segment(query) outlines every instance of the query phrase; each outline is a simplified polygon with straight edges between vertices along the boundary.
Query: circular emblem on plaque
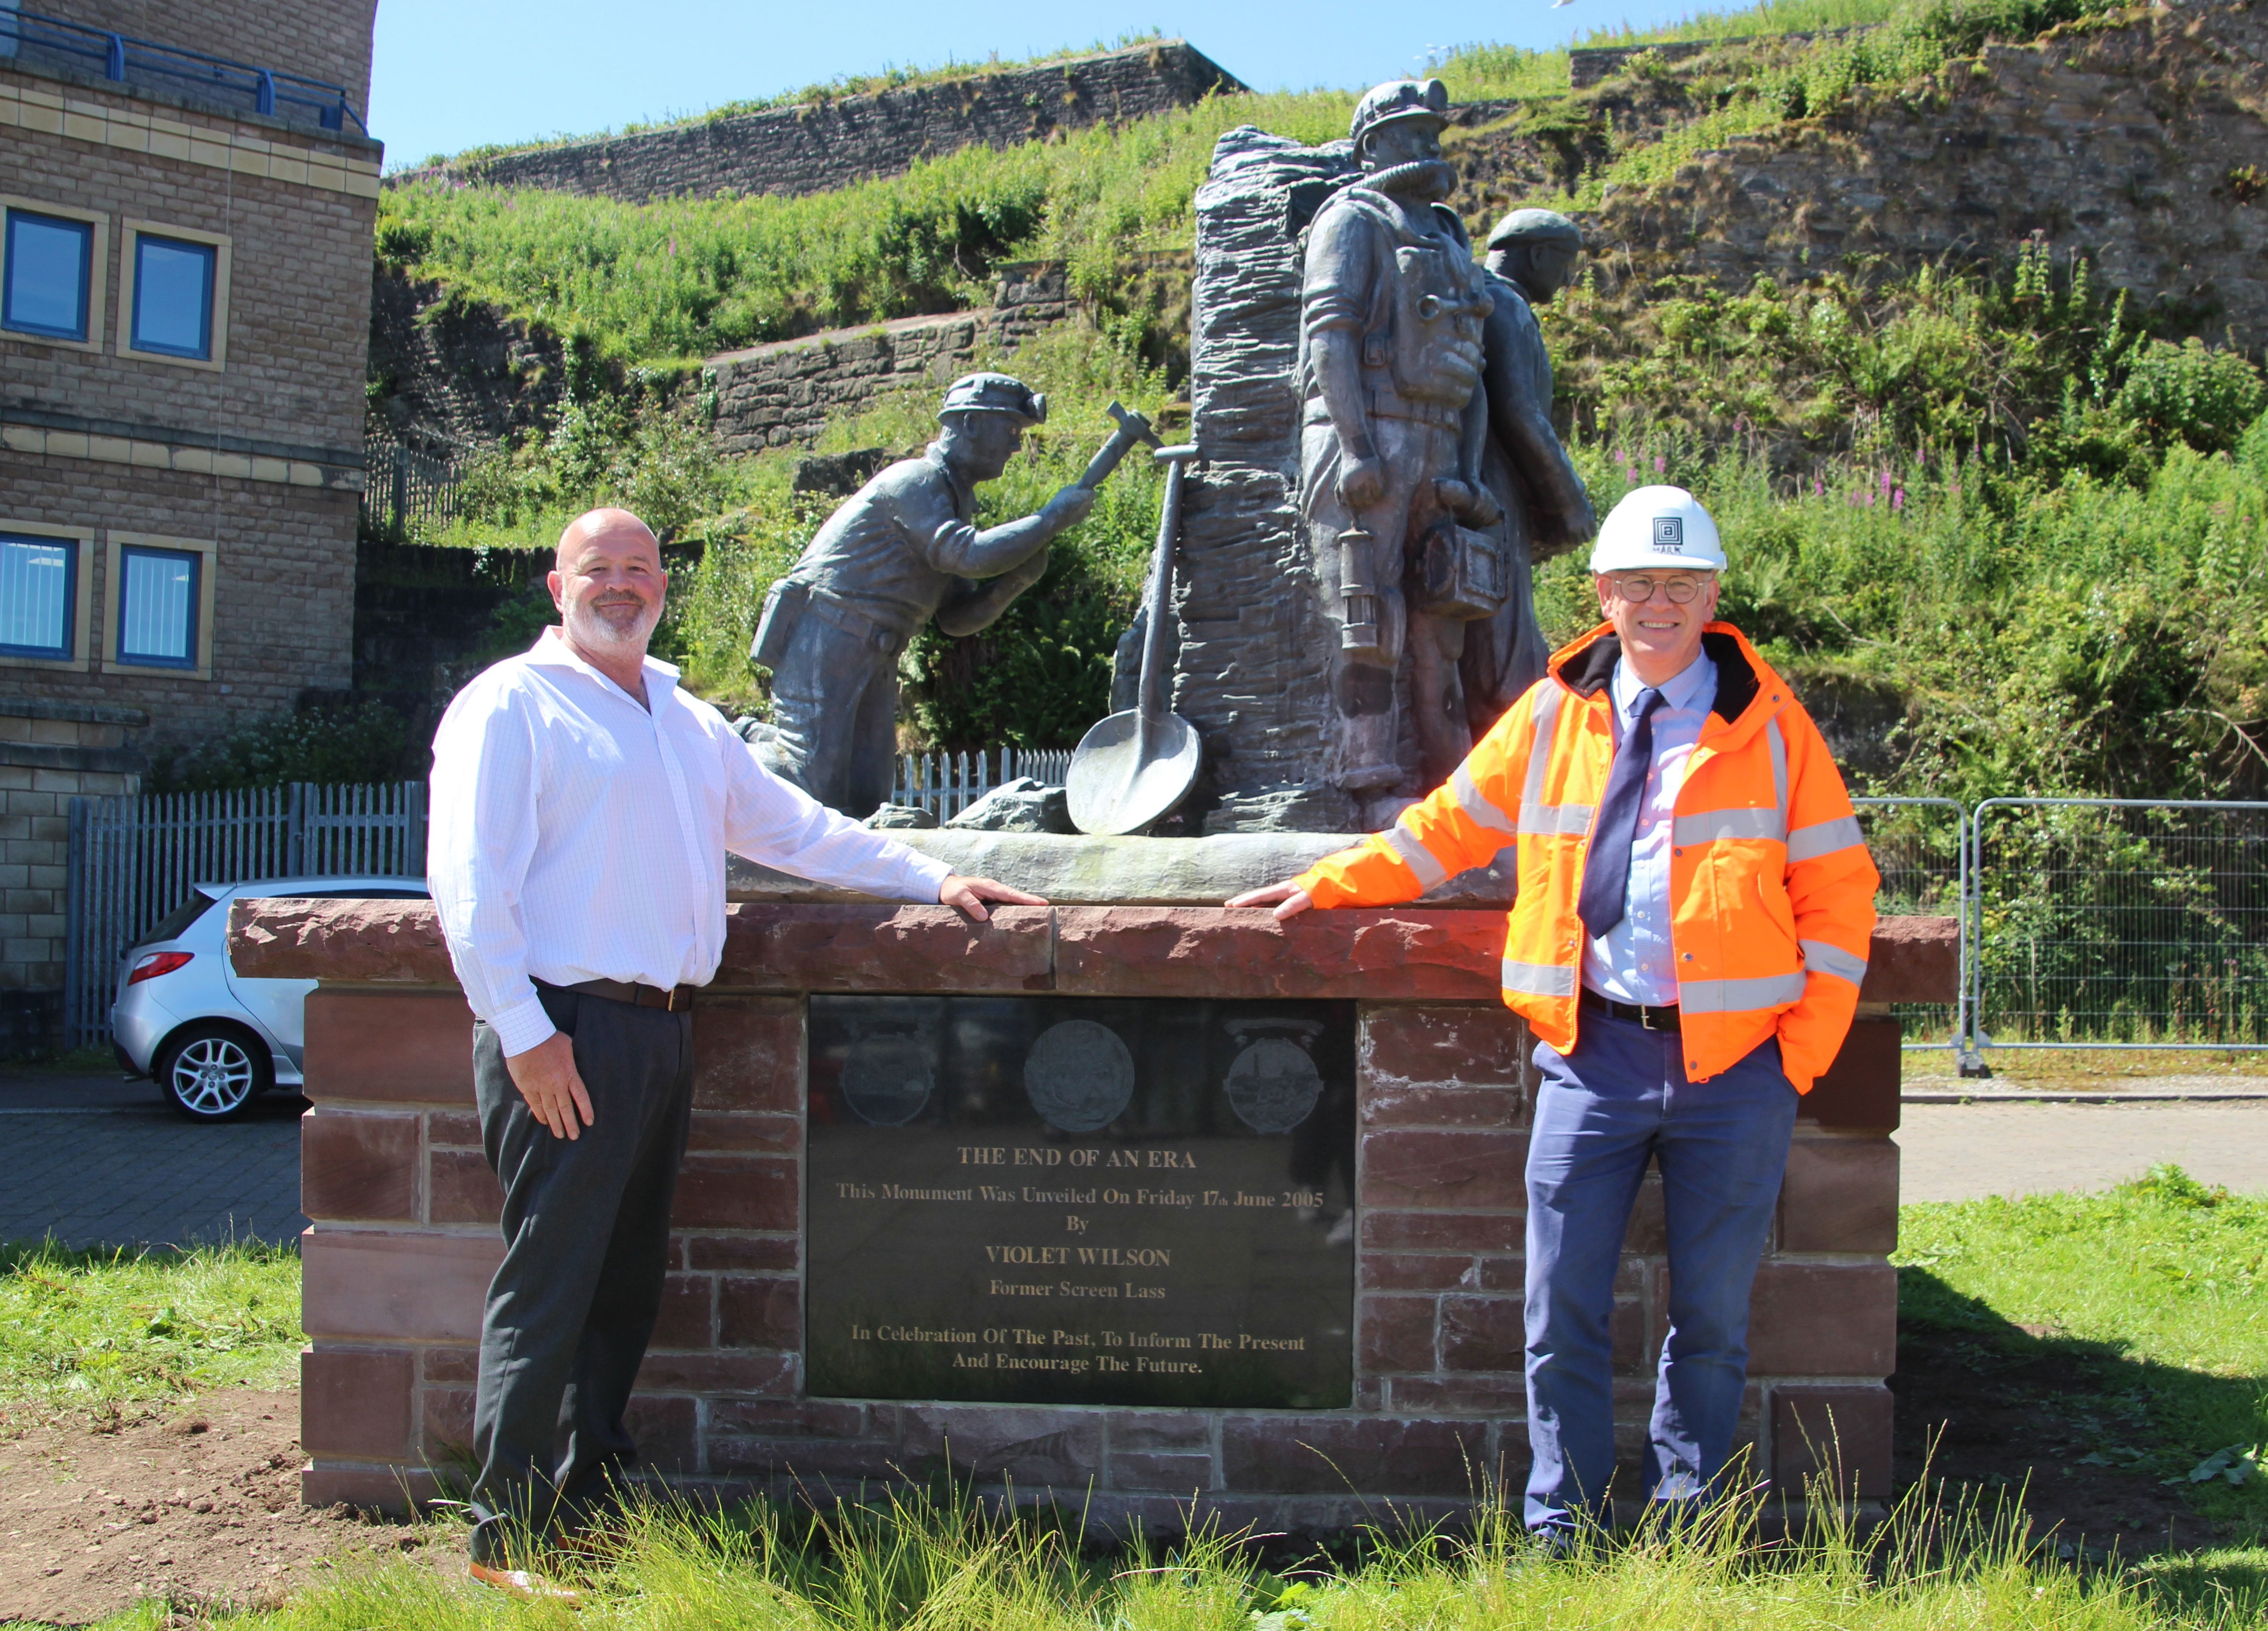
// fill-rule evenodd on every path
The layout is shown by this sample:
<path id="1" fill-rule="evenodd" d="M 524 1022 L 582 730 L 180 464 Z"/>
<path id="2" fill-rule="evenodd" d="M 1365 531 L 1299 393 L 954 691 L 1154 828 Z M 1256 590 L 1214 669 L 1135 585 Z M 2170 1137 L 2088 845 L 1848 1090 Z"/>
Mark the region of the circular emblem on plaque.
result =
<path id="1" fill-rule="evenodd" d="M 1322 1093 L 1322 1081 L 1310 1055 L 1295 1043 L 1275 1037 L 1255 1040 L 1237 1055 L 1227 1073 L 1226 1090 L 1238 1117 L 1260 1134 L 1271 1135 L 1288 1132 L 1307 1119 Z"/>
<path id="2" fill-rule="evenodd" d="M 887 1036 L 862 1039 L 852 1046 L 845 1061 L 842 1078 L 842 1093 L 853 1112 L 870 1125 L 898 1127 L 912 1120 L 926 1104 L 935 1084 L 925 1050 L 911 1039 Z"/>
<path id="3" fill-rule="evenodd" d="M 1050 1126 L 1067 1133 L 1093 1133 L 1108 1126 L 1125 1111 L 1132 1094 L 1136 1072 L 1130 1051 L 1116 1032 L 1096 1022 L 1074 1019 L 1057 1023 L 1035 1040 L 1024 1065 L 1024 1083 L 1033 1106 Z"/>

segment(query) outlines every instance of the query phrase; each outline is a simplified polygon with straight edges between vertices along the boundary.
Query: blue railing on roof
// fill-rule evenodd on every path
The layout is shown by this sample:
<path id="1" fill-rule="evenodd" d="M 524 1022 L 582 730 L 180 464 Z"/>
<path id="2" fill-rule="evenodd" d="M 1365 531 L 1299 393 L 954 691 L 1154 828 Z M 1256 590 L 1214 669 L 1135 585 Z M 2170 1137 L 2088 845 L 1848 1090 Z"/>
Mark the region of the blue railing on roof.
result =
<path id="1" fill-rule="evenodd" d="M 25 11 L 0 8 L 0 60 L 47 57 L 99 65 L 103 78 L 146 89 L 170 89 L 190 97 L 284 120 L 309 117 L 322 129 L 342 132 L 348 121 L 366 136 L 366 125 L 352 108 L 342 86 Z"/>

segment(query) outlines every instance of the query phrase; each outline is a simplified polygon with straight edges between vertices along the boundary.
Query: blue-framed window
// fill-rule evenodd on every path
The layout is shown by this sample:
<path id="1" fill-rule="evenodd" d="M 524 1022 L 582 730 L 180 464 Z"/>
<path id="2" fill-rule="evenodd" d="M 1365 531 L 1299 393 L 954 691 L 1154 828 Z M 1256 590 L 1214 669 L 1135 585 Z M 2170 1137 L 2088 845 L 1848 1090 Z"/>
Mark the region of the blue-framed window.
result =
<path id="1" fill-rule="evenodd" d="M 213 245 L 167 238 L 144 231 L 134 235 L 134 291 L 129 340 L 131 350 L 200 360 L 210 360 L 217 251 Z"/>
<path id="2" fill-rule="evenodd" d="M 197 640 L 202 559 L 199 554 L 126 544 L 120 553 L 121 584 L 117 587 L 117 660 L 123 665 L 194 670 L 198 665 Z"/>
<path id="3" fill-rule="evenodd" d="M 11 206 L 5 209 L 4 239 L 0 246 L 0 330 L 85 344 L 90 339 L 92 283 L 95 274 L 95 233 L 92 223 L 42 214 Z"/>
<path id="4" fill-rule="evenodd" d="M 74 658 L 78 540 L 46 535 L 0 532 L 0 656 L 66 660 Z"/>

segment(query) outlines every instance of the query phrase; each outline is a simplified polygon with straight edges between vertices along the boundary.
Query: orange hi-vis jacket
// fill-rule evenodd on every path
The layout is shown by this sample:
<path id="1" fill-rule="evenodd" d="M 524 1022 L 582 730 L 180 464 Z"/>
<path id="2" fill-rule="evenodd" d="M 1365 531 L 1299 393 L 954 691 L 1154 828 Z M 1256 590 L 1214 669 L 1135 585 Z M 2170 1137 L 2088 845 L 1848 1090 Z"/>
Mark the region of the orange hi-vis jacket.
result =
<path id="1" fill-rule="evenodd" d="M 1707 1081 L 1777 1033 L 1788 1079 L 1805 1093 L 1838 1053 L 1853 1017 L 1871 944 L 1878 878 L 1842 780 L 1817 730 L 1788 687 L 1729 624 L 1708 625 L 1703 647 L 1718 668 L 1717 696 L 1675 797 L 1671 867 L 1672 938 L 1688 1080 Z M 1609 683 L 1622 645 L 1608 625 L 1555 654 L 1548 672 L 1490 731 L 1447 782 L 1359 846 L 1326 857 L 1296 880 L 1320 907 L 1402 902 L 1517 843 L 1517 895 L 1509 917 L 1501 978 L 1504 999 L 1546 1041 L 1564 1052 L 1577 1040 L 1585 932 L 1577 911 L 1596 808 L 1605 791 L 1614 754 Z"/>

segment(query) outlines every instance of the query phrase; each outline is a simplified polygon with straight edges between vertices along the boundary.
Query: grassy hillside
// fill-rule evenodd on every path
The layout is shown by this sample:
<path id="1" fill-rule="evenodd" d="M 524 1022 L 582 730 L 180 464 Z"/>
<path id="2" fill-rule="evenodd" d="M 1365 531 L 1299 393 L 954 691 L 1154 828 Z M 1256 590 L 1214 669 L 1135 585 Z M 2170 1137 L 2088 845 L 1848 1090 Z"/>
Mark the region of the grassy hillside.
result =
<path id="1" fill-rule="evenodd" d="M 1693 276 L 1580 286 L 1546 312 L 1567 434 L 1599 497 L 1663 476 L 1700 490 L 1725 521 L 1737 552 L 1727 605 L 1822 710 L 1857 722 L 1856 780 L 1883 791 L 2212 794 L 2258 789 L 2268 764 L 2268 393 L 2255 366 L 2097 285 L 2088 264 L 2032 247 L 2000 267 L 1844 266 L 1738 290 Z M 1314 143 L 1342 135 L 1352 92 L 1220 99 L 1188 111 L 1005 152 L 969 151 L 821 197 L 623 204 L 521 192 L 391 190 L 381 202 L 381 256 L 562 334 L 589 366 L 552 434 L 491 459 L 461 541 L 541 539 L 583 503 L 615 496 L 712 547 L 670 624 L 696 684 L 755 707 L 762 687 L 741 657 L 764 584 L 797 553 L 824 511 L 788 493 L 786 459 L 722 462 L 707 448 L 694 361 L 704 353 L 824 327 L 982 303 L 1001 260 L 1060 258 L 1095 320 L 1014 359 L 1063 406 L 1029 458 L 985 496 L 989 518 L 1021 511 L 1071 474 L 1101 433 L 1108 396 L 1153 408 L 1173 395 L 1185 308 L 1141 276 L 1142 257 L 1189 247 L 1192 195 L 1218 134 L 1242 121 Z M 1570 94 L 1564 55 L 1468 47 L 1439 64 L 1462 98 L 1525 97 L 1495 132 L 1452 133 L 1456 143 L 1512 142 L 1561 173 L 1571 208 L 1610 185 L 1645 188 L 1731 133 L 1830 113 L 1859 84 L 1906 83 L 1982 42 L 2119 16 L 2092 0 L 1781 0 L 1752 11 L 1698 18 L 1681 33 L 1706 37 L 1881 23 L 1861 37 L 1633 65 L 1620 80 Z M 1058 547 L 1051 577 L 984 640 L 917 647 L 912 736 L 955 746 L 1062 744 L 1100 712 L 1110 643 L 1130 613 L 1154 512 L 1154 489 L 1130 472 L 1101 513 Z M 918 445 L 926 424 L 914 404 L 829 429 L 828 447 Z M 1552 634 L 1572 635 L 1591 619 L 1579 562 L 1547 568 L 1540 591 Z"/>

